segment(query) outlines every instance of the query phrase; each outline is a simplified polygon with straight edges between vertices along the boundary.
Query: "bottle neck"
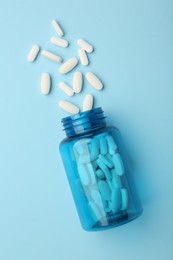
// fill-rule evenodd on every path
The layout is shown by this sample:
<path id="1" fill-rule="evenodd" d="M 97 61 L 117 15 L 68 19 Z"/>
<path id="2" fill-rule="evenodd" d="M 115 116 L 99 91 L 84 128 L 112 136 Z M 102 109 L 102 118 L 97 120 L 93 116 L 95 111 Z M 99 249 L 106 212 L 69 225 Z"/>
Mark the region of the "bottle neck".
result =
<path id="1" fill-rule="evenodd" d="M 79 135 L 90 133 L 90 132 L 98 130 L 105 127 L 106 126 L 106 122 L 105 118 L 104 113 L 101 107 L 79 113 L 75 115 L 70 116 L 62 119 L 62 122 L 66 136 L 71 138 L 76 136 Z"/>

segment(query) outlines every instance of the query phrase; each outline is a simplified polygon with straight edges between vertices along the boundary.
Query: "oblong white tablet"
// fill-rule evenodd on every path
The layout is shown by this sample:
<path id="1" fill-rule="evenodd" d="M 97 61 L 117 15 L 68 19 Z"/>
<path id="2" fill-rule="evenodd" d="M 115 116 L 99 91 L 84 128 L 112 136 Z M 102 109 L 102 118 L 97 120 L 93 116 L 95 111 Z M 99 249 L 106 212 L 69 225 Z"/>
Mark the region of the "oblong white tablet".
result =
<path id="1" fill-rule="evenodd" d="M 33 45 L 27 57 L 27 60 L 30 62 L 34 62 L 38 54 L 40 49 L 39 45 Z"/>
<path id="2" fill-rule="evenodd" d="M 64 33 L 58 22 L 56 20 L 52 20 L 52 24 L 56 31 L 59 35 L 59 36 L 63 36 L 64 34 Z"/>
<path id="3" fill-rule="evenodd" d="M 82 39 L 79 39 L 77 42 L 78 45 L 87 52 L 89 53 L 93 52 L 93 48 L 94 50 L 93 46 L 86 41 Z"/>
<path id="4" fill-rule="evenodd" d="M 75 105 L 72 103 L 65 100 L 61 100 L 59 103 L 59 105 L 61 108 L 67 112 L 72 113 L 70 114 L 75 114 L 79 113 L 79 108 Z"/>
<path id="5" fill-rule="evenodd" d="M 81 72 L 78 71 L 74 73 L 73 80 L 73 89 L 75 93 L 80 93 L 82 89 L 83 83 L 83 77 Z"/>
<path id="6" fill-rule="evenodd" d="M 86 78 L 88 81 L 95 89 L 100 90 L 103 88 L 103 84 L 99 78 L 93 73 L 91 72 L 87 72 L 86 74 Z"/>
<path id="7" fill-rule="evenodd" d="M 73 69 L 78 63 L 78 59 L 74 57 L 68 60 L 61 66 L 59 71 L 61 72 L 59 73 L 65 74 L 71 71 L 72 69 L 73 71 Z"/>
<path id="8" fill-rule="evenodd" d="M 80 60 L 82 64 L 82 65 L 87 66 L 88 66 L 89 62 L 89 60 L 87 56 L 86 51 L 84 49 L 80 48 L 78 51 L 78 54 L 80 58 Z"/>
<path id="9" fill-rule="evenodd" d="M 87 94 L 84 99 L 83 106 L 83 111 L 85 111 L 93 109 L 94 98 L 93 97 L 91 94 Z"/>
<path id="10" fill-rule="evenodd" d="M 51 52 L 44 50 L 43 49 L 42 54 L 43 56 L 58 63 L 61 63 L 62 62 L 62 58 L 59 56 Z"/>
<path id="11" fill-rule="evenodd" d="M 43 73 L 41 77 L 41 90 L 42 94 L 46 95 L 49 94 L 51 86 L 51 78 L 49 74 L 50 73 Z"/>
<path id="12" fill-rule="evenodd" d="M 59 84 L 59 88 L 65 93 L 69 96 L 73 96 L 74 94 L 74 93 L 73 89 L 64 82 L 60 82 Z"/>
<path id="13" fill-rule="evenodd" d="M 51 39 L 51 43 L 52 43 L 56 45 L 64 48 L 68 47 L 68 43 L 69 44 L 67 40 L 60 38 L 56 37 L 52 37 Z"/>

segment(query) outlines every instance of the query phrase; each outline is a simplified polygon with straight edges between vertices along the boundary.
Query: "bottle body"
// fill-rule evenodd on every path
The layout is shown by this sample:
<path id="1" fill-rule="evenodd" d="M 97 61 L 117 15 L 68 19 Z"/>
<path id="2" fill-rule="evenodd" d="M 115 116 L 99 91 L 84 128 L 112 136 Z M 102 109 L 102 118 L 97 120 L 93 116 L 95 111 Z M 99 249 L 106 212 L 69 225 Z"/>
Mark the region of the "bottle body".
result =
<path id="1" fill-rule="evenodd" d="M 114 227 L 128 222 L 139 216 L 142 212 L 142 208 L 131 173 L 131 167 L 123 143 L 119 129 L 112 127 L 106 127 L 104 124 L 104 127 L 97 129 L 92 129 L 82 134 L 67 138 L 60 144 L 60 151 L 70 186 L 82 226 L 85 230 L 92 231 L 102 230 Z"/>

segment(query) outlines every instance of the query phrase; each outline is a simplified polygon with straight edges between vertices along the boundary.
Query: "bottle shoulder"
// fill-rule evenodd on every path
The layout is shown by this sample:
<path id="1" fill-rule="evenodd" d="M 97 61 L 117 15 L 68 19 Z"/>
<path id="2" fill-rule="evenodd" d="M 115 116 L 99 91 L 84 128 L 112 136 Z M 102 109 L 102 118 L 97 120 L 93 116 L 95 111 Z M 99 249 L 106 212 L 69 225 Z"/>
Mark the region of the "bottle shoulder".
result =
<path id="1" fill-rule="evenodd" d="M 97 130 L 94 131 L 94 130 L 89 133 L 85 134 L 77 135 L 71 138 L 65 137 L 67 138 L 65 138 L 60 142 L 60 146 L 62 146 L 64 144 L 70 143 L 83 138 L 90 138 L 94 137 L 94 136 L 99 134 L 104 133 L 116 132 L 120 134 L 120 132 L 118 128 L 113 126 L 107 126 L 101 129 Z"/>

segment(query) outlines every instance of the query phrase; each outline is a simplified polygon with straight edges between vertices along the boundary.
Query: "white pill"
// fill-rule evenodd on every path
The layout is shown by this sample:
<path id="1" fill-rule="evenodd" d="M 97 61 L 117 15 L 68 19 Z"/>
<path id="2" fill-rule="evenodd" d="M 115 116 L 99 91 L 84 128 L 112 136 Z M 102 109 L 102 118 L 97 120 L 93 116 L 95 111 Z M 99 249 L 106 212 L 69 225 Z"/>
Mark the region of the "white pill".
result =
<path id="1" fill-rule="evenodd" d="M 86 77 L 88 81 L 95 89 L 100 90 L 103 88 L 103 84 L 99 78 L 93 73 L 91 72 L 87 72 L 86 75 Z"/>
<path id="2" fill-rule="evenodd" d="M 80 62 L 81 60 L 82 65 L 87 66 L 89 63 L 89 61 L 85 50 L 81 48 L 81 49 L 78 50 L 78 54 L 80 58 Z"/>
<path id="3" fill-rule="evenodd" d="M 39 45 L 33 45 L 27 57 L 27 60 L 30 62 L 34 62 L 38 54 L 40 49 Z"/>
<path id="4" fill-rule="evenodd" d="M 54 20 L 53 19 L 52 24 L 56 31 L 59 35 L 59 36 L 63 36 L 64 34 L 64 33 L 60 26 L 56 20 Z"/>
<path id="5" fill-rule="evenodd" d="M 73 89 L 64 82 L 60 82 L 59 84 L 59 88 L 65 93 L 69 96 L 73 96 L 74 94 L 74 93 Z"/>
<path id="6" fill-rule="evenodd" d="M 89 53 L 93 52 L 93 46 L 86 41 L 82 39 L 79 39 L 77 42 L 78 45 L 87 52 Z"/>
<path id="7" fill-rule="evenodd" d="M 67 46 L 68 48 L 68 44 L 69 44 L 67 40 L 60 38 L 56 37 L 52 37 L 51 39 L 51 43 L 52 43 L 58 46 L 66 48 Z"/>
<path id="8" fill-rule="evenodd" d="M 79 108 L 75 105 L 72 103 L 65 100 L 61 100 L 59 103 L 59 105 L 61 108 L 67 112 L 72 113 L 70 114 L 75 114 L 79 113 Z"/>
<path id="9" fill-rule="evenodd" d="M 75 93 L 80 93 L 82 89 L 83 83 L 83 78 L 82 73 L 78 71 L 79 72 L 75 72 L 73 78 L 73 89 Z"/>
<path id="10" fill-rule="evenodd" d="M 84 99 L 83 106 L 83 111 L 91 110 L 93 107 L 94 100 L 92 95 L 91 94 L 87 94 Z"/>
<path id="11" fill-rule="evenodd" d="M 65 74 L 71 71 L 72 69 L 73 71 L 73 69 L 78 63 L 78 59 L 74 57 L 70 59 L 63 64 L 60 68 L 60 73 Z"/>
<path id="12" fill-rule="evenodd" d="M 41 90 L 42 94 L 46 95 L 49 94 L 51 85 L 51 78 L 49 74 L 50 73 L 43 73 L 41 77 Z"/>
<path id="13" fill-rule="evenodd" d="M 43 56 L 58 63 L 61 63 L 62 62 L 62 58 L 59 56 L 51 52 L 44 50 L 43 49 L 42 54 Z"/>

